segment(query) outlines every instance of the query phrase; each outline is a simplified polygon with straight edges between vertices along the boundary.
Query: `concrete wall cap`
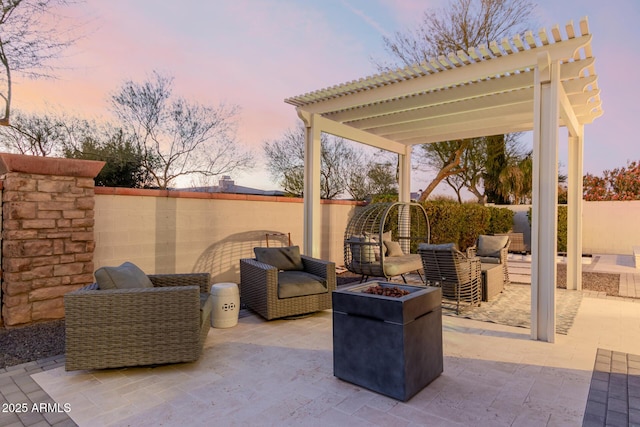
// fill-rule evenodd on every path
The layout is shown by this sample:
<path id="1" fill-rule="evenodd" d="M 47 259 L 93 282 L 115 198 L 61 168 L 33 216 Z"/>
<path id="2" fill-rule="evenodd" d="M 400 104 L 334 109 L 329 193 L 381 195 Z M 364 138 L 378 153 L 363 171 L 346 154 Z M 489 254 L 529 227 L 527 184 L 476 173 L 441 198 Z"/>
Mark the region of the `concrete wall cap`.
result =
<path id="1" fill-rule="evenodd" d="M 85 177 L 95 178 L 100 171 L 104 166 L 106 162 L 100 161 L 47 157 L 7 153 L 0 153 L 0 174 L 11 172 L 60 176 Z"/>

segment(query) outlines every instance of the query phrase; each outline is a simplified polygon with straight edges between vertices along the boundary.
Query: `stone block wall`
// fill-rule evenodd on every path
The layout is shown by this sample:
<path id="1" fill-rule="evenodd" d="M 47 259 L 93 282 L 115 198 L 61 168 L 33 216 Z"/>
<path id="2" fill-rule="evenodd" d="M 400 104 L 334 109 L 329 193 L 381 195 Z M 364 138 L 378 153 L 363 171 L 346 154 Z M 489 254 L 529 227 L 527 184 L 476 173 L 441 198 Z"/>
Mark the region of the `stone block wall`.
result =
<path id="1" fill-rule="evenodd" d="M 93 253 L 95 248 L 94 229 L 94 178 L 105 163 L 67 159 L 45 158 L 0 153 L 0 171 L 2 175 L 2 321 L 5 326 L 13 326 L 48 320 L 64 318 L 63 294 L 93 282 Z"/>

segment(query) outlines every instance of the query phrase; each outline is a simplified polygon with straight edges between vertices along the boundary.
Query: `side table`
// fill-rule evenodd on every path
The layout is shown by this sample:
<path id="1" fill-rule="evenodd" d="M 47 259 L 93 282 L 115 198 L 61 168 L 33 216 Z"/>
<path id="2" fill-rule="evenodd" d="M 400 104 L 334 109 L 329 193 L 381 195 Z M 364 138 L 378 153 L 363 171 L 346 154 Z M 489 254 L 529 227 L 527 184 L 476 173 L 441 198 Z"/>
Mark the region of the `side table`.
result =
<path id="1" fill-rule="evenodd" d="M 238 321 L 240 304 L 238 287 L 236 283 L 225 282 L 214 284 L 211 288 L 211 297 L 213 301 L 213 306 L 211 320 L 211 325 L 216 328 L 228 328 L 236 325 Z"/>
<path id="2" fill-rule="evenodd" d="M 499 264 L 481 263 L 482 287 L 482 301 L 488 302 L 494 299 L 497 295 L 503 291 L 504 286 L 502 274 L 502 266 Z"/>

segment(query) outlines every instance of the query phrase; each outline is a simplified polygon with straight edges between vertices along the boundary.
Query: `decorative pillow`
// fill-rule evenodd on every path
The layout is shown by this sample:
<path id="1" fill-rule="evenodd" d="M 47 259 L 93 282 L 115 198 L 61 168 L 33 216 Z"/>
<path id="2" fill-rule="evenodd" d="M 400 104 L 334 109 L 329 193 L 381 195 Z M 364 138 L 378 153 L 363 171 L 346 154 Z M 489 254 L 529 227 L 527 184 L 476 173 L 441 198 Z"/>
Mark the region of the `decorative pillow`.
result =
<path id="1" fill-rule="evenodd" d="M 500 257 L 500 250 L 506 246 L 509 238 L 508 236 L 495 236 L 481 235 L 478 237 L 477 248 L 477 256 L 482 257 Z"/>
<path id="2" fill-rule="evenodd" d="M 289 270 L 304 270 L 304 266 L 301 258 L 299 246 L 291 246 L 287 247 L 268 248 L 260 247 L 253 248 L 256 256 L 257 261 L 265 263 L 273 266 L 280 270 L 288 271 Z"/>
<path id="3" fill-rule="evenodd" d="M 153 288 L 153 284 L 145 273 L 138 267 L 134 263 L 126 262 L 117 267 L 100 267 L 95 273 L 96 282 L 101 290 L 112 289 L 149 288 Z"/>
<path id="4" fill-rule="evenodd" d="M 391 257 L 402 256 L 405 254 L 404 253 L 399 243 L 400 242 L 392 241 L 384 241 L 384 245 L 385 245 L 387 250 L 386 255 L 386 256 Z"/>
<path id="5" fill-rule="evenodd" d="M 369 243 L 377 242 L 369 236 L 352 236 L 347 241 L 349 242 L 352 255 L 352 259 L 354 262 L 365 263 L 371 263 L 377 261 L 376 250 L 378 246 Z"/>

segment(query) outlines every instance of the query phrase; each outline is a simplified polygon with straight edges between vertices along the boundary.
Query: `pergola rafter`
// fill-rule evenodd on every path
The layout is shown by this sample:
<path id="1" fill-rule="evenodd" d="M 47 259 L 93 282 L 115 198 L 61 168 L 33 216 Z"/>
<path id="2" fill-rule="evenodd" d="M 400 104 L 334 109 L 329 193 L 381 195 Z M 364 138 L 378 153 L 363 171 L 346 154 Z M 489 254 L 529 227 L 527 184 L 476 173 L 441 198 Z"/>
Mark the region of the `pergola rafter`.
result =
<path id="1" fill-rule="evenodd" d="M 408 202 L 412 145 L 534 130 L 534 167 L 538 166 L 534 180 L 533 264 L 532 303 L 532 337 L 553 342 L 555 319 L 551 285 L 555 285 L 555 221 L 556 204 L 551 202 L 557 192 L 557 148 L 559 127 L 567 127 L 569 134 L 569 201 L 569 233 L 574 239 L 569 246 L 577 253 L 581 234 L 582 150 L 584 126 L 603 114 L 591 46 L 592 36 L 585 16 L 576 28 L 572 21 L 566 24 L 564 37 L 559 26 L 527 33 L 425 61 L 417 64 L 322 89 L 284 100 L 296 108 L 307 129 L 305 169 L 305 253 L 319 256 L 320 240 L 319 201 L 320 133 L 325 132 L 394 152 L 400 156 L 400 200 Z M 580 254 L 569 252 L 568 287 L 581 289 Z"/>

